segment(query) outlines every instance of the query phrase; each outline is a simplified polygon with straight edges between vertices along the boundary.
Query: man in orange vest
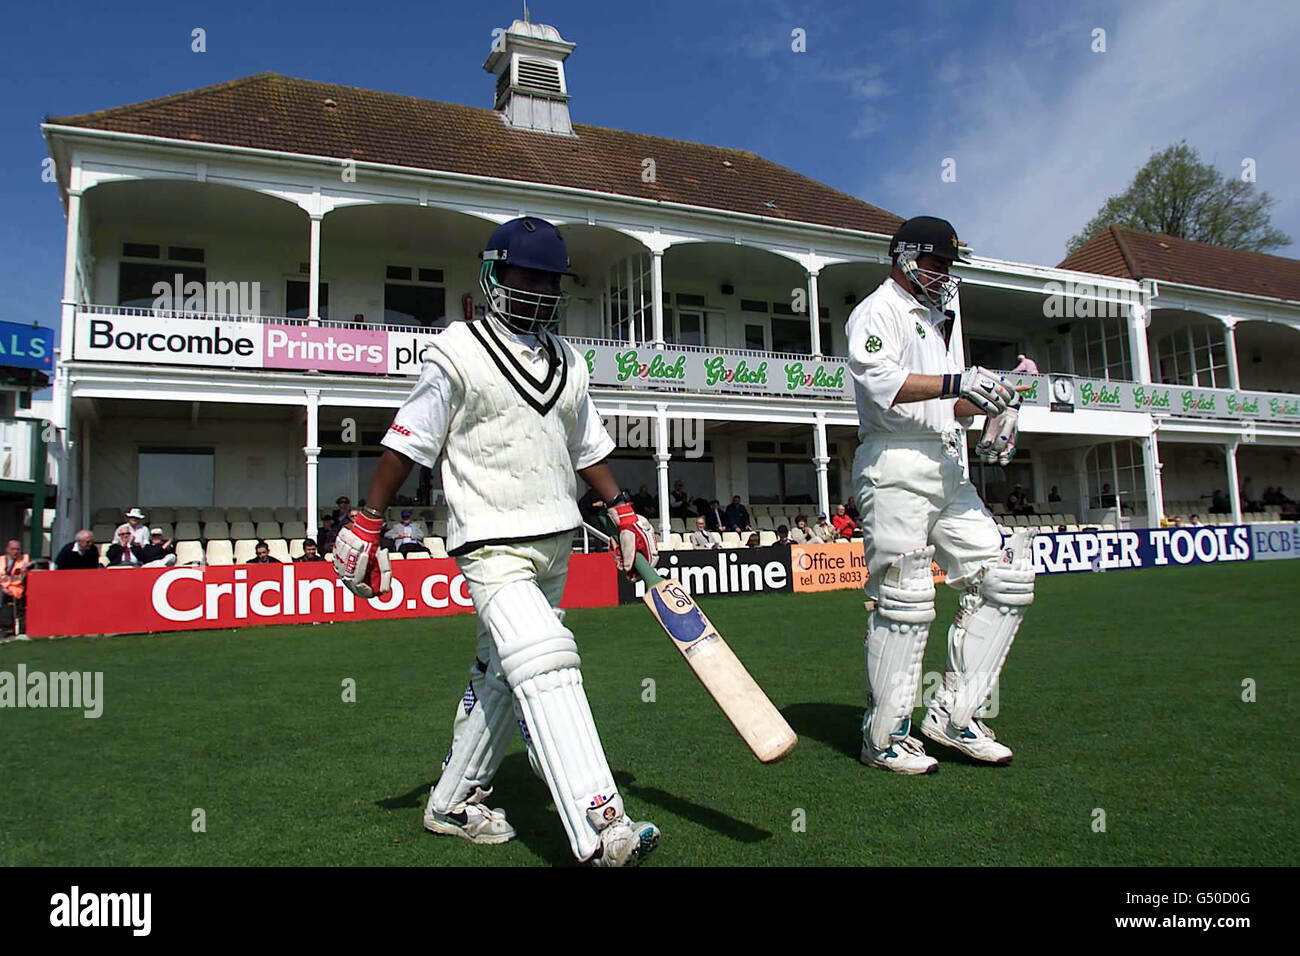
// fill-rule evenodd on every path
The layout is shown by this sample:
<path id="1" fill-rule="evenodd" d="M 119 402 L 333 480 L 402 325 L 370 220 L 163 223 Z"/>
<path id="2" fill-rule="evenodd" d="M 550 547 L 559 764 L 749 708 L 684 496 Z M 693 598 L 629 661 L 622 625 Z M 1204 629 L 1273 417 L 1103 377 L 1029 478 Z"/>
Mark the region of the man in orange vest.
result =
<path id="1" fill-rule="evenodd" d="M 22 544 L 17 540 L 10 540 L 7 545 L 0 573 L 0 590 L 3 594 L 3 606 L 0 610 L 0 618 L 6 632 L 11 626 L 15 635 L 23 632 L 24 614 L 25 577 L 30 564 L 30 556 L 22 552 Z M 12 622 L 8 621 L 12 614 Z"/>

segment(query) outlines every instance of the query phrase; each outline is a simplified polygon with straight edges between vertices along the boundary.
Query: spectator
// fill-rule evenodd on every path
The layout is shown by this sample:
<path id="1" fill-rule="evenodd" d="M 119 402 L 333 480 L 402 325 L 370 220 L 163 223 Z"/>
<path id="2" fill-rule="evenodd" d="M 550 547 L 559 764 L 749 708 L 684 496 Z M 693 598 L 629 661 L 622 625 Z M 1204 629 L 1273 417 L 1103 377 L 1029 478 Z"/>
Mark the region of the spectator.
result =
<path id="1" fill-rule="evenodd" d="M 29 555 L 23 553 L 21 543 L 17 540 L 10 540 L 7 545 L 0 574 L 0 596 L 2 600 L 0 607 L 0 633 L 17 636 L 25 633 L 25 591 L 26 575 L 31 563 Z"/>
<path id="2" fill-rule="evenodd" d="M 1048 498 L 1048 503 L 1061 503 L 1061 498 L 1057 486 L 1053 485 L 1049 491 Z"/>
<path id="3" fill-rule="evenodd" d="M 252 564 L 258 564 L 281 563 L 280 561 L 269 554 L 269 547 L 266 541 L 260 540 L 255 543 L 255 556 L 246 563 Z"/>
<path id="4" fill-rule="evenodd" d="M 339 530 L 345 525 L 350 522 L 352 509 L 349 497 L 345 495 L 341 495 L 336 500 L 336 508 L 332 515 L 335 525 L 335 531 Z"/>
<path id="5" fill-rule="evenodd" d="M 116 531 L 116 541 L 108 547 L 107 553 L 108 565 L 112 567 L 139 567 L 142 563 L 136 553 L 136 546 L 130 526 L 122 525 Z"/>
<path id="6" fill-rule="evenodd" d="M 411 521 L 412 509 L 402 509 L 401 514 L 401 520 L 390 527 L 384 536 L 393 540 L 392 548 L 404 555 L 413 551 L 428 553 L 428 549 L 423 544 L 423 531 Z"/>
<path id="7" fill-rule="evenodd" d="M 165 536 L 161 528 L 152 528 L 150 532 L 150 542 L 142 546 L 133 544 L 132 549 L 143 567 L 165 567 L 175 565 L 176 561 L 175 547 Z"/>
<path id="8" fill-rule="evenodd" d="M 1021 484 L 1016 484 L 1006 500 L 1006 506 L 1010 514 L 1021 515 L 1033 514 L 1033 510 L 1028 503 L 1028 498 Z"/>
<path id="9" fill-rule="evenodd" d="M 796 526 L 790 533 L 791 540 L 795 544 L 801 544 L 822 543 L 820 538 L 812 528 L 808 526 L 806 515 L 799 514 L 796 518 Z"/>
<path id="10" fill-rule="evenodd" d="M 838 540 L 838 533 L 833 525 L 827 520 L 827 516 L 823 513 L 817 514 L 817 523 L 813 529 L 814 533 L 825 543 L 830 543 Z"/>
<path id="11" fill-rule="evenodd" d="M 1189 518 L 1189 527 L 1198 527 L 1203 526 L 1197 514 L 1192 514 Z"/>
<path id="12" fill-rule="evenodd" d="M 326 515 L 321 518 L 321 526 L 318 530 L 317 540 L 319 549 L 327 553 L 332 553 L 337 532 L 332 515 Z"/>
<path id="13" fill-rule="evenodd" d="M 845 539 L 851 538 L 859 531 L 856 523 L 847 513 L 846 505 L 840 504 L 837 509 L 836 514 L 832 520 L 832 524 L 839 536 Z"/>
<path id="14" fill-rule="evenodd" d="M 1173 527 L 1178 528 L 1182 526 L 1181 517 L 1182 516 L 1174 515 L 1170 521 L 1170 526 Z"/>
<path id="15" fill-rule="evenodd" d="M 845 504 L 844 509 L 846 514 L 856 523 L 860 522 L 860 513 L 855 504 L 855 498 L 851 496 Z"/>
<path id="16" fill-rule="evenodd" d="M 1229 499 L 1225 492 L 1221 489 L 1216 489 L 1212 494 L 1212 499 L 1210 512 L 1217 514 L 1226 514 L 1231 513 L 1231 504 Z"/>
<path id="17" fill-rule="evenodd" d="M 685 517 L 689 509 L 689 496 L 685 490 L 683 481 L 678 480 L 670 493 L 670 517 Z"/>
<path id="18" fill-rule="evenodd" d="M 731 529 L 726 514 L 721 510 L 718 499 L 714 499 L 710 502 L 708 510 L 704 514 L 708 530 L 720 533 Z"/>
<path id="19" fill-rule="evenodd" d="M 738 532 L 753 530 L 749 513 L 741 502 L 741 496 L 735 495 L 725 513 L 729 528 Z"/>
<path id="20" fill-rule="evenodd" d="M 1014 368 L 1009 371 L 1014 374 L 1040 374 L 1038 366 L 1034 360 L 1023 354 L 1017 354 L 1018 363 Z"/>
<path id="21" fill-rule="evenodd" d="M 791 544 L 790 532 L 788 526 L 784 524 L 779 524 L 776 529 L 776 540 L 773 545 L 789 548 Z"/>
<path id="22" fill-rule="evenodd" d="M 648 517 L 658 517 L 657 503 L 654 497 L 649 492 L 647 485 L 643 484 L 636 495 L 633 499 L 633 505 L 638 514 L 644 515 Z"/>
<path id="23" fill-rule="evenodd" d="M 721 540 L 716 531 L 707 528 L 705 516 L 695 518 L 695 529 L 690 536 L 690 542 L 693 549 L 721 549 Z"/>
<path id="24" fill-rule="evenodd" d="M 1110 483 L 1104 483 L 1099 500 L 1099 506 L 1103 508 L 1112 507 L 1116 505 L 1116 497 L 1111 488 Z"/>
<path id="25" fill-rule="evenodd" d="M 317 541 L 307 537 L 303 542 L 303 555 L 293 560 L 300 563 L 321 562 L 325 560 L 318 551 Z"/>
<path id="26" fill-rule="evenodd" d="M 143 524 L 145 516 L 138 507 L 126 512 L 127 523 L 120 527 L 130 527 L 134 543 L 142 546 L 148 543 L 150 539 L 149 528 Z"/>
<path id="27" fill-rule="evenodd" d="M 94 569 L 99 567 L 99 549 L 94 543 L 92 534 L 89 530 L 83 529 L 76 533 L 74 541 L 67 544 L 61 549 L 55 560 L 55 568 L 60 570 L 73 569 Z"/>
<path id="28" fill-rule="evenodd" d="M 686 514 L 695 516 L 703 515 L 708 511 L 709 502 L 702 497 L 698 497 L 689 503 L 691 504 Z"/>
<path id="29" fill-rule="evenodd" d="M 754 548 L 760 546 L 760 536 L 756 531 L 750 534 L 747 543 L 747 547 Z"/>

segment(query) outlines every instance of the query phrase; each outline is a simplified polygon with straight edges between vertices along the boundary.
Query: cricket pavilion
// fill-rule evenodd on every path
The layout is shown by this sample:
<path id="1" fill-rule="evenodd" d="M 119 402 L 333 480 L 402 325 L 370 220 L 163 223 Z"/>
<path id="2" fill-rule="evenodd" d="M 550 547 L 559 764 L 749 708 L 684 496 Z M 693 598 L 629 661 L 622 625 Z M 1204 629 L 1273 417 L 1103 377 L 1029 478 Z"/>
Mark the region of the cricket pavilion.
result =
<path id="1" fill-rule="evenodd" d="M 410 389 L 426 346 L 448 322 L 484 313 L 476 256 L 497 224 L 530 213 L 559 224 L 574 264 L 564 333 L 588 359 L 595 400 L 621 442 L 615 470 L 633 494 L 644 484 L 657 502 L 665 547 L 683 546 L 667 501 L 678 480 L 690 498 L 742 498 L 764 530 L 847 500 L 857 424 L 846 362 L 845 317 L 889 273 L 888 238 L 903 218 L 748 152 L 575 123 L 564 63 L 576 47 L 552 27 L 515 20 L 486 58 L 482 108 L 266 74 L 42 124 L 67 219 L 61 331 L 52 412 L 58 496 L 54 548 L 83 526 L 101 536 L 134 505 L 214 564 L 233 559 L 249 532 L 291 552 L 338 496 L 364 497 L 391 417 Z M 1300 439 L 1300 262 L 1112 228 L 1056 267 L 971 255 L 949 341 L 966 363 L 1010 370 L 1021 352 L 1035 358 L 1042 374 L 1016 376 L 1028 390 L 1019 457 L 1005 469 L 971 464 L 973 478 L 992 505 L 1022 484 L 1039 514 L 1005 524 L 1156 525 L 1167 512 L 1208 511 L 1211 492 L 1227 489 L 1232 521 L 1241 522 L 1246 477 L 1257 491 L 1286 483 Z M 445 516 L 438 473 L 417 468 L 398 500 L 424 512 L 435 537 Z"/>

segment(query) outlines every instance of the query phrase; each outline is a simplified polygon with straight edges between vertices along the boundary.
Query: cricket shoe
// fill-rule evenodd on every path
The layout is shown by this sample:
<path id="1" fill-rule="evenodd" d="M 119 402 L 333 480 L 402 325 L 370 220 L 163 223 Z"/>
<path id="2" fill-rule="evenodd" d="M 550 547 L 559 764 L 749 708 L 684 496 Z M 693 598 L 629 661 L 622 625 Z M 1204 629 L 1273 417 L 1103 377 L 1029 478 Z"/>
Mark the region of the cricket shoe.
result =
<path id="1" fill-rule="evenodd" d="M 976 760 L 1003 767 L 1011 762 L 1014 751 L 997 741 L 993 731 L 976 718 L 972 718 L 968 727 L 960 729 L 953 726 L 946 710 L 935 705 L 926 710 L 921 729 L 924 736 L 939 744 L 956 749 Z"/>
<path id="2" fill-rule="evenodd" d="M 516 836 L 516 831 L 507 821 L 504 811 L 485 806 L 484 801 L 492 794 L 492 789 L 476 787 L 474 793 L 460 805 L 445 813 L 439 813 L 430 807 L 426 808 L 423 819 L 425 830 L 440 835 L 455 835 L 477 844 L 499 844 L 507 842 Z"/>
<path id="3" fill-rule="evenodd" d="M 657 826 L 649 821 L 635 822 L 625 815 L 600 831 L 600 844 L 590 862 L 594 867 L 627 867 L 639 865 L 659 844 L 661 835 Z"/>
<path id="4" fill-rule="evenodd" d="M 938 772 L 938 761 L 926 754 L 922 742 L 910 735 L 910 719 L 904 726 L 902 734 L 891 737 L 890 746 L 882 750 L 875 749 L 868 741 L 864 740 L 859 761 L 868 766 L 872 766 L 898 773 L 912 775 L 922 775 Z"/>

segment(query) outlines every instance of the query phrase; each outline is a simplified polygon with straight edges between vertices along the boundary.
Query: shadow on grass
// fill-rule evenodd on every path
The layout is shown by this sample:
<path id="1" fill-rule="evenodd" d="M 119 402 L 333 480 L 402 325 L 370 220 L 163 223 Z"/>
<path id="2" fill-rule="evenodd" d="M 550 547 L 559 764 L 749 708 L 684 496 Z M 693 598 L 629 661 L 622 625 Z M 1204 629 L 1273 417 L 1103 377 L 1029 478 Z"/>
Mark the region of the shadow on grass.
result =
<path id="1" fill-rule="evenodd" d="M 771 832 L 737 819 L 715 809 L 698 804 L 655 787 L 636 785 L 634 775 L 624 771 L 614 773 L 616 783 L 625 797 L 633 797 L 645 801 L 724 836 L 741 843 L 754 843 L 773 837 Z"/>

